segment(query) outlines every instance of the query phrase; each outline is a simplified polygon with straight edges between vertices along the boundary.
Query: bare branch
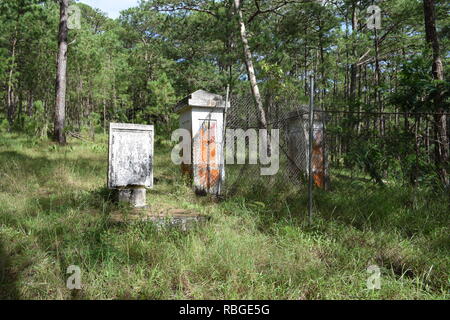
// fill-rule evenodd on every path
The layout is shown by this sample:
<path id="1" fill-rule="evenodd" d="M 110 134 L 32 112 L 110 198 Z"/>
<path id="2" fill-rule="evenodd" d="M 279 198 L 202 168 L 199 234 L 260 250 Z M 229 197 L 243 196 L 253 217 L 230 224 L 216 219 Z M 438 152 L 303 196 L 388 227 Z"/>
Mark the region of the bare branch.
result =
<path id="1" fill-rule="evenodd" d="M 249 18 L 246 23 L 251 23 L 255 18 L 261 14 L 271 13 L 275 13 L 278 14 L 276 11 L 282 8 L 287 5 L 297 3 L 306 3 L 316 1 L 314 0 L 294 0 L 288 1 L 290 0 L 284 0 L 279 3 L 276 4 L 272 7 L 270 7 L 266 9 L 261 9 L 259 4 L 259 0 L 253 0 L 255 1 L 255 5 L 257 9 Z"/>

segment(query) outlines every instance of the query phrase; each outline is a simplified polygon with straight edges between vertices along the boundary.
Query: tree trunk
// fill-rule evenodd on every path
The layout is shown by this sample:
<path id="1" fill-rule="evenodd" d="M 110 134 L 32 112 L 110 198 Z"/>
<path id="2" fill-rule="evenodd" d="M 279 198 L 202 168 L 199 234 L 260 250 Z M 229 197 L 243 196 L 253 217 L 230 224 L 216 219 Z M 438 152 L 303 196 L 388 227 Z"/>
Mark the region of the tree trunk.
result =
<path id="1" fill-rule="evenodd" d="M 7 96 L 7 116 L 10 128 L 11 131 L 14 123 L 14 117 L 16 105 L 16 99 L 14 89 L 14 82 L 13 78 L 15 66 L 16 54 L 16 49 L 18 37 L 17 25 L 12 42 L 11 51 L 11 59 L 12 59 L 8 77 Z"/>
<path id="2" fill-rule="evenodd" d="M 244 22 L 243 15 L 241 8 L 241 0 L 234 0 L 234 4 L 236 12 L 239 20 L 241 40 L 243 44 L 244 52 L 244 56 L 248 75 L 251 87 L 252 94 L 258 109 L 259 115 L 259 119 L 260 123 L 263 128 L 267 128 L 267 123 L 265 109 L 264 111 L 262 100 L 256 78 L 252 55 L 248 41 L 248 36 L 246 31 L 246 27 Z"/>
<path id="3" fill-rule="evenodd" d="M 449 187 L 450 183 L 448 173 L 446 168 L 449 164 L 449 141 L 447 133 L 447 118 L 443 104 L 443 91 L 438 89 L 433 98 L 436 109 L 436 113 L 434 117 L 434 124 L 436 136 L 436 155 L 435 160 L 441 180 L 445 186 Z M 444 72 L 443 63 L 440 54 L 439 41 L 437 35 L 435 21 L 436 23 L 434 0 L 423 0 L 424 10 L 424 17 L 426 37 L 426 41 L 431 47 L 433 55 L 433 63 L 432 67 L 433 79 L 443 81 L 444 79 Z"/>
<path id="4" fill-rule="evenodd" d="M 58 39 L 59 49 L 57 61 L 56 88 L 56 101 L 55 108 L 54 131 L 54 139 L 60 144 L 66 144 L 66 139 L 64 131 L 66 94 L 66 80 L 67 82 L 66 73 L 67 68 L 68 30 L 67 22 L 68 20 L 68 4 L 69 0 L 59 0 L 60 8 L 60 19 Z"/>
<path id="5" fill-rule="evenodd" d="M 425 22 L 426 40 L 431 46 L 433 53 L 433 75 L 434 79 L 439 80 L 444 80 L 444 74 L 443 63 L 440 54 L 440 48 L 436 30 L 435 21 L 436 21 L 434 0 L 424 0 L 424 10 Z"/>
<path id="6" fill-rule="evenodd" d="M 29 93 L 28 104 L 27 109 L 27 113 L 30 118 L 32 116 L 34 112 L 33 108 L 34 104 L 34 93 L 32 89 Z"/>
<path id="7" fill-rule="evenodd" d="M 106 111 L 106 99 L 107 98 L 103 98 L 103 131 L 105 135 L 106 133 L 107 118 Z M 106 97 L 106 95 L 104 96 Z"/>
<path id="8" fill-rule="evenodd" d="M 358 68 L 356 60 L 355 62 L 351 64 L 350 69 L 350 100 L 353 104 L 354 103 L 356 98 L 356 93 L 358 73 Z M 356 8 L 357 3 L 354 3 L 353 7 L 352 8 L 352 42 L 352 59 L 356 59 L 356 49 L 354 41 L 358 41 L 355 39 L 358 31 L 358 27 L 357 6 Z"/>

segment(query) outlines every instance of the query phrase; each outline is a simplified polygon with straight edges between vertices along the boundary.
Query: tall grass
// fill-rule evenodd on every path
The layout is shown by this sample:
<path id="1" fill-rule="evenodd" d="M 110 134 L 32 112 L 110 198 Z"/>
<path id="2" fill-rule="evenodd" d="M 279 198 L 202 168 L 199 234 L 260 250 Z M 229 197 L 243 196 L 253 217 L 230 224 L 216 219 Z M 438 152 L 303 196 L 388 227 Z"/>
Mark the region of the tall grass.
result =
<path id="1" fill-rule="evenodd" d="M 175 208 L 187 209 L 211 216 L 211 220 L 205 225 L 186 232 L 170 229 L 157 230 L 151 223 L 135 222 L 118 224 L 111 221 L 109 216 L 128 210 L 113 203 L 109 191 L 105 189 L 107 160 L 105 136 L 92 143 L 71 140 L 68 147 L 60 147 L 46 141 L 31 140 L 23 136 L 3 134 L 0 138 L 0 299 L 312 299 L 449 299 L 450 244 L 449 237 L 448 200 L 444 195 L 428 190 L 411 190 L 395 184 L 382 188 L 366 182 L 334 181 L 332 191 L 315 193 L 315 226 L 306 226 L 306 193 L 288 188 L 282 192 L 251 186 L 237 195 L 217 203 L 206 197 L 195 196 L 170 160 L 170 154 L 166 148 L 156 147 L 155 188 L 148 192 L 149 211 L 158 212 Z M 82 291 L 70 291 L 66 286 L 69 265 L 78 265 L 81 269 Z M 374 264 L 382 268 L 381 290 L 367 290 L 368 266 Z"/>

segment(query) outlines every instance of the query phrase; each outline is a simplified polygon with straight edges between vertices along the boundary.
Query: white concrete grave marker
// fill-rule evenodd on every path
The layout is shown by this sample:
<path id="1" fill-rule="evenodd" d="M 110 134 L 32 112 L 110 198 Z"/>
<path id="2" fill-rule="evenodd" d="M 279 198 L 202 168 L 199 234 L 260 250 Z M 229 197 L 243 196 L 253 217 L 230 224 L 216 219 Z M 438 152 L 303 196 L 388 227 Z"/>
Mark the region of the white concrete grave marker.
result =
<path id="1" fill-rule="evenodd" d="M 226 103 L 222 96 L 204 91 L 205 90 L 198 90 L 185 98 L 178 103 L 175 108 L 175 112 L 180 113 L 180 127 L 189 131 L 192 138 L 192 157 L 188 163 L 182 163 L 182 171 L 191 175 L 193 179 L 193 183 L 195 191 L 201 193 L 206 193 L 218 195 L 221 193 L 221 187 L 225 178 L 223 145 L 224 139 L 224 111 Z"/>
<path id="2" fill-rule="evenodd" d="M 146 188 L 153 188 L 153 161 L 154 139 L 154 129 L 153 125 L 122 124 L 118 123 L 110 123 L 109 138 L 109 156 L 108 187 L 111 189 L 119 189 L 119 201 L 129 202 L 135 207 L 146 207 Z"/>

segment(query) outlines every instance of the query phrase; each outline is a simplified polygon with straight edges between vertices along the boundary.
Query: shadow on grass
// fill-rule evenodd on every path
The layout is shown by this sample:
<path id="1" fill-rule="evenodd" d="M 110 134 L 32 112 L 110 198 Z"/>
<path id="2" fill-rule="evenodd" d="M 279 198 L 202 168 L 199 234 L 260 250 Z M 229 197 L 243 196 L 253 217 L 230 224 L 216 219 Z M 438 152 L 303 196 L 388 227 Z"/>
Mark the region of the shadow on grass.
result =
<path id="1" fill-rule="evenodd" d="M 67 194 L 53 199 L 43 198 L 39 199 L 42 210 L 52 211 L 49 218 L 57 217 L 58 221 L 51 223 L 35 232 L 40 248 L 45 248 L 47 254 L 57 261 L 61 271 L 60 278 L 64 284 L 67 279 L 65 272 L 70 265 L 80 266 L 82 274 L 89 272 L 107 264 L 112 261 L 126 261 L 126 253 L 119 250 L 108 241 L 108 234 L 113 228 L 117 232 L 124 232 L 120 228 L 109 221 L 109 212 L 117 209 L 116 204 L 111 202 L 112 192 L 106 188 L 101 188 L 94 191 L 83 193 L 79 195 Z M 69 300 L 83 300 L 87 298 L 82 277 L 82 290 L 70 290 Z M 75 210 L 75 216 L 69 213 Z M 62 206 L 54 205 L 61 202 Z"/>
<path id="2" fill-rule="evenodd" d="M 139 251 L 138 247 L 132 246 L 126 251 L 114 242 L 115 237 L 137 229 L 144 234 L 156 232 L 153 227 L 146 225 L 138 228 L 134 225 L 111 223 L 108 215 L 113 211 L 125 209 L 114 202 L 114 192 L 104 186 L 91 190 L 85 190 L 76 184 L 71 185 L 69 179 L 75 176 L 76 182 L 86 179 L 97 178 L 100 174 L 106 176 L 106 157 L 103 164 L 99 158 L 89 159 L 89 154 L 82 159 L 67 157 L 62 153 L 48 158 L 44 155 L 29 156 L 26 152 L 8 150 L 0 153 L 0 166 L 11 179 L 4 183 L 0 182 L 0 192 L 4 192 L 12 199 L 18 191 L 17 184 L 32 181 L 29 188 L 24 191 L 28 193 L 25 205 L 19 206 L 16 213 L 14 206 L 9 207 L 8 216 L 16 217 L 3 219 L 10 228 L 20 228 L 24 218 L 28 219 L 26 225 L 36 242 L 37 249 L 48 255 L 57 267 L 47 271 L 56 275 L 55 285 L 64 288 L 68 275 L 64 273 L 70 265 L 78 265 L 86 273 L 95 273 L 112 265 L 121 266 L 147 261 Z M 15 262 L 8 259 L 0 249 L 0 263 L 1 267 L 0 298 L 18 299 L 18 292 L 15 287 L 17 276 L 10 270 L 16 270 Z M 160 167 L 157 183 L 171 185 L 178 179 L 171 173 L 178 167 Z M 71 291 L 66 298 L 84 299 L 86 294 L 83 287 L 80 291 Z M 59 175 L 58 168 L 67 169 L 67 182 L 65 172 Z"/>
<path id="3" fill-rule="evenodd" d="M 17 275 L 13 272 L 10 260 L 10 258 L 5 251 L 2 243 L 0 238 L 0 300 L 16 300 L 20 299 L 19 291 L 17 285 Z"/>
<path id="4" fill-rule="evenodd" d="M 74 160 L 65 158 L 53 159 L 42 157 L 32 157 L 20 152 L 10 151 L 0 152 L 0 165 L 5 174 L 16 180 L 33 176 L 41 183 L 37 192 L 30 190 L 34 193 L 27 199 L 29 211 L 28 215 L 41 217 L 39 224 L 34 227 L 32 223 L 30 228 L 34 228 L 33 233 L 36 237 L 40 247 L 58 261 L 62 271 L 61 278 L 63 282 L 68 277 L 64 272 L 68 266 L 87 263 L 81 259 L 77 259 L 78 249 L 85 250 L 82 255 L 94 264 L 102 259 L 105 252 L 110 252 L 114 249 L 107 246 L 100 236 L 110 227 L 107 222 L 108 213 L 117 207 L 112 201 L 113 193 L 105 186 L 92 190 L 86 190 L 70 187 L 69 182 L 64 180 L 64 175 L 55 183 L 54 171 L 62 165 L 72 172 L 79 173 L 79 177 L 88 179 L 93 175 L 98 174 L 99 168 L 103 167 L 101 160 L 91 159 L 78 159 Z M 5 252 L 0 241 L 0 299 L 20 299 L 16 285 L 18 274 L 14 273 L 15 267 Z M 14 196 L 16 192 L 15 187 L 22 181 L 9 181 L 5 184 L 0 184 L 0 191 Z M 4 219 L 9 226 L 14 227 L 19 226 L 22 212 L 10 212 L 11 216 L 16 218 Z M 83 299 L 83 291 L 72 291 L 71 295 L 72 299 Z M 80 216 L 75 218 L 71 212 Z M 78 224 L 78 229 L 74 227 Z M 81 234 L 78 230 L 82 230 Z"/>

